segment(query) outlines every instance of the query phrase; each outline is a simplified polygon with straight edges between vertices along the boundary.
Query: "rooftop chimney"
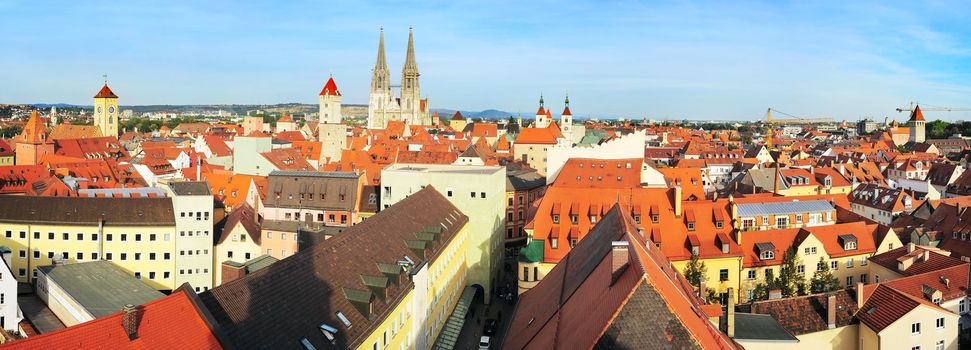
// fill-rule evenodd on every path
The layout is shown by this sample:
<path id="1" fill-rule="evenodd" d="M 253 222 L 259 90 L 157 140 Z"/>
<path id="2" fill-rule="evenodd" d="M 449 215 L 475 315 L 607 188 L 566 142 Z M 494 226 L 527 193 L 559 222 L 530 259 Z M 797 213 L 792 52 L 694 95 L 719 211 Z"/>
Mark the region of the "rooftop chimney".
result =
<path id="1" fill-rule="evenodd" d="M 122 325 L 129 339 L 133 341 L 138 338 L 137 332 L 140 319 L 140 313 L 137 307 L 131 304 L 126 304 L 123 309 L 124 314 L 122 316 Z"/>
<path id="2" fill-rule="evenodd" d="M 916 246 L 912 243 L 908 243 L 907 246 L 907 252 L 910 253 L 914 251 L 915 247 Z"/>
<path id="3" fill-rule="evenodd" d="M 836 328 L 836 311 L 837 313 L 836 294 L 830 294 L 827 298 L 827 325 L 828 329 L 832 329 Z"/>
<path id="4" fill-rule="evenodd" d="M 726 320 L 727 318 L 726 327 L 726 333 L 730 338 L 734 338 L 735 334 L 735 294 L 733 288 L 728 288 L 727 292 L 728 294 L 728 299 L 726 311 Z"/>
<path id="5" fill-rule="evenodd" d="M 928 261 L 929 259 L 930 250 L 924 249 L 921 255 L 921 261 L 924 262 Z"/>
<path id="6" fill-rule="evenodd" d="M 629 254 L 628 250 L 629 246 L 629 241 L 613 241 L 611 245 L 612 246 L 611 255 L 612 277 L 612 284 L 626 268 L 629 263 Z"/>
<path id="7" fill-rule="evenodd" d="M 676 217 L 681 217 L 682 213 L 682 191 L 681 186 L 675 186 L 675 190 L 674 207 Z"/>
<path id="8" fill-rule="evenodd" d="M 856 292 L 857 310 L 862 309 L 863 303 L 864 305 L 863 287 L 863 283 L 861 282 L 857 282 L 856 287 Z"/>

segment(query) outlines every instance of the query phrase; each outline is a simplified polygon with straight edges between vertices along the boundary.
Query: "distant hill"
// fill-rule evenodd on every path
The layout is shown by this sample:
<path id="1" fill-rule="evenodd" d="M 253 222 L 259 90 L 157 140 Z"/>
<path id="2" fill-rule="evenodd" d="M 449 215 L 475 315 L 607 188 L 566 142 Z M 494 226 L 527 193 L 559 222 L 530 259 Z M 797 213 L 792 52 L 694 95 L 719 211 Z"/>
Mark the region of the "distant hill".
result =
<path id="1" fill-rule="evenodd" d="M 493 109 L 488 109 L 481 111 L 471 111 L 461 110 L 462 115 L 472 118 L 503 119 L 507 118 L 510 116 L 516 116 L 516 113 L 509 112 Z M 452 116 L 458 110 L 450 109 L 431 109 L 432 113 L 439 112 L 440 117 L 447 118 Z"/>

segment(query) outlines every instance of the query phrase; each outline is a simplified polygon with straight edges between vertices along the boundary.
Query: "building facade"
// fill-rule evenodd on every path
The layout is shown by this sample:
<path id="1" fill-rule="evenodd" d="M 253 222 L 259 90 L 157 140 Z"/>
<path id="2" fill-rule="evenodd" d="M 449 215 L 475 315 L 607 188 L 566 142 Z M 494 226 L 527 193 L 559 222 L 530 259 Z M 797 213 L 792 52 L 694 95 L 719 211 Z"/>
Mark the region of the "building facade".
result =
<path id="1" fill-rule="evenodd" d="M 380 35 L 377 61 L 373 70 L 368 109 L 368 128 L 381 129 L 386 128 L 389 121 L 403 121 L 407 124 L 418 125 L 431 125 L 431 119 L 428 111 L 427 98 L 421 99 L 419 72 L 414 51 L 413 33 L 410 29 L 406 56 L 401 78 L 399 94 L 395 95 L 391 84 L 390 73 L 385 55 L 383 28 Z"/>
<path id="2" fill-rule="evenodd" d="M 496 166 L 444 165 L 391 164 L 382 171 L 381 205 L 385 210 L 430 185 L 435 187 L 453 204 L 469 216 L 469 245 L 465 259 L 468 267 L 468 284 L 482 286 L 486 302 L 490 300 L 503 251 L 503 237 L 505 233 L 506 195 L 506 168 Z"/>

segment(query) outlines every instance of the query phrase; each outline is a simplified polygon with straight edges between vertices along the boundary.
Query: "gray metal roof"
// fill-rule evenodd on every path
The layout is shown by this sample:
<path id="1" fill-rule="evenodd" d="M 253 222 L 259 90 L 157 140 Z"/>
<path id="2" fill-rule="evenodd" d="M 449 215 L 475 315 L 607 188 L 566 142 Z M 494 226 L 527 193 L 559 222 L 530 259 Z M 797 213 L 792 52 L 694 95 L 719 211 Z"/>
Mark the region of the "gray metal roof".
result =
<path id="1" fill-rule="evenodd" d="M 211 195 L 210 189 L 207 182 L 203 181 L 182 181 L 180 182 L 173 182 L 168 184 L 168 185 L 176 195 L 184 196 L 193 195 L 200 195 L 204 196 Z"/>
<path id="2" fill-rule="evenodd" d="M 829 201 L 823 200 L 810 200 L 806 201 L 777 202 L 761 203 L 751 203 L 737 204 L 738 217 L 746 217 L 770 215 L 799 213 L 812 212 L 831 211 L 835 209 Z"/>
<path id="3" fill-rule="evenodd" d="M 354 172 L 328 171 L 296 171 L 278 170 L 274 170 L 268 175 L 273 176 L 285 176 L 308 177 L 328 177 L 351 178 L 357 178 L 362 175 Z"/>
<path id="4" fill-rule="evenodd" d="M 108 315 L 120 311 L 126 304 L 141 305 L 165 295 L 134 277 L 109 261 L 96 261 L 70 264 L 41 266 L 39 270 L 46 275 L 89 313 L 96 318 Z"/>
<path id="5" fill-rule="evenodd" d="M 790 333 L 783 327 L 770 315 L 755 314 L 735 312 L 735 335 L 734 339 L 739 340 L 787 342 L 798 342 L 798 339 Z"/>

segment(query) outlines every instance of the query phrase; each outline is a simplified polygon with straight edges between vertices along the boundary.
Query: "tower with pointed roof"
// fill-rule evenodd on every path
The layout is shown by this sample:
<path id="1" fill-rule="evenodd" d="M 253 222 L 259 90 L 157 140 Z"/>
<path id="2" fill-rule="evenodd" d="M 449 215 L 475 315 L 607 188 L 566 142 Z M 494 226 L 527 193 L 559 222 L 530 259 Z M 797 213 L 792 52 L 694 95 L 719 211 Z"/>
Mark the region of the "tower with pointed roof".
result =
<path id="1" fill-rule="evenodd" d="M 119 117 L 120 113 L 118 101 L 118 96 L 114 94 L 107 84 L 106 79 L 104 86 L 94 97 L 94 124 L 100 131 L 103 136 L 114 137 L 118 137 L 119 125 Z"/>
<path id="2" fill-rule="evenodd" d="M 341 94 L 332 76 L 331 75 L 319 94 L 319 113 L 318 118 L 321 123 L 337 124 L 341 124 Z"/>
<path id="3" fill-rule="evenodd" d="M 547 112 L 544 106 L 544 99 L 542 93 L 539 100 L 539 107 L 536 114 L 535 118 L 535 122 L 533 127 L 538 128 L 546 128 L 550 122 L 547 118 Z"/>
<path id="4" fill-rule="evenodd" d="M 319 111 L 318 140 L 322 143 L 322 147 L 318 164 L 324 164 L 330 162 L 335 162 L 340 160 L 342 151 L 346 148 L 347 132 L 346 126 L 342 124 L 341 113 L 341 94 L 332 76 L 331 76 L 326 83 L 319 95 L 320 102 Z"/>
<path id="5" fill-rule="evenodd" d="M 412 124 L 427 124 L 421 122 L 420 114 L 421 106 L 421 100 L 419 78 L 419 72 L 415 57 L 413 33 L 410 27 L 405 61 L 402 71 L 400 108 L 401 106 L 402 120 L 408 121 Z"/>
<path id="6" fill-rule="evenodd" d="M 33 165 L 40 164 L 43 156 L 50 154 L 54 154 L 54 144 L 49 138 L 45 123 L 42 119 L 37 111 L 34 111 L 28 121 L 25 125 L 21 134 L 15 139 L 16 143 L 15 160 L 16 165 Z"/>
<path id="7" fill-rule="evenodd" d="M 920 109 L 919 105 L 916 105 L 908 121 L 908 126 L 910 135 L 909 140 L 910 142 L 921 143 L 925 141 L 925 120 Z"/>
<path id="8" fill-rule="evenodd" d="M 403 121 L 408 124 L 415 124 L 428 125 L 432 123 L 431 116 L 428 112 L 428 98 L 421 98 L 420 81 L 420 75 L 415 56 L 413 32 L 410 28 L 406 56 L 402 71 L 399 93 L 397 97 L 392 89 L 389 71 L 385 54 L 383 28 L 380 33 L 377 60 L 372 72 L 371 89 L 369 96 L 368 117 L 368 128 L 385 129 L 389 121 Z"/>
<path id="9" fill-rule="evenodd" d="M 572 145 L 573 135 L 573 126 L 572 113 L 569 107 L 569 97 L 566 93 L 565 102 L 565 107 L 561 115 L 560 120 L 560 127 L 561 131 L 564 136 L 565 141 L 568 145 Z"/>

